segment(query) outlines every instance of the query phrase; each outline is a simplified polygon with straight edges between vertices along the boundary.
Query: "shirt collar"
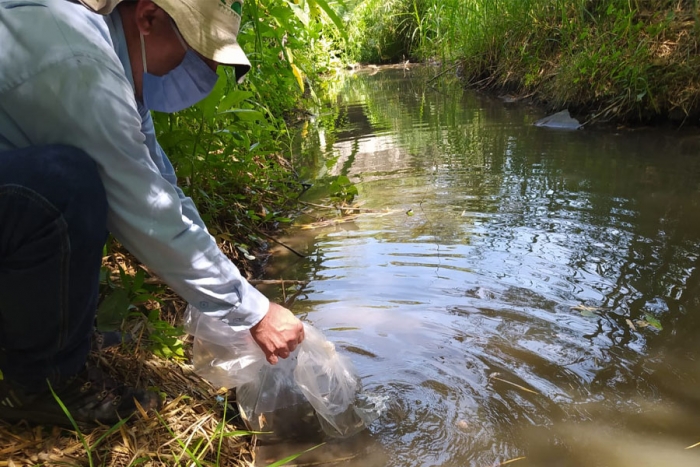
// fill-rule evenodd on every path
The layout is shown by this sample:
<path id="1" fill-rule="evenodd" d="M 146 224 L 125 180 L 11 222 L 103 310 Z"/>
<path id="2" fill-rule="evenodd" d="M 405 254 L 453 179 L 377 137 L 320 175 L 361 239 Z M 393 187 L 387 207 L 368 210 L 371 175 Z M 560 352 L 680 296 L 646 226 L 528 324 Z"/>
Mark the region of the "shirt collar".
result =
<path id="1" fill-rule="evenodd" d="M 133 75 L 129 57 L 121 16 L 116 8 L 112 13 L 104 17 L 106 23 L 109 30 L 113 46 L 118 57 L 125 71 L 126 77 L 133 88 L 134 88 Z"/>

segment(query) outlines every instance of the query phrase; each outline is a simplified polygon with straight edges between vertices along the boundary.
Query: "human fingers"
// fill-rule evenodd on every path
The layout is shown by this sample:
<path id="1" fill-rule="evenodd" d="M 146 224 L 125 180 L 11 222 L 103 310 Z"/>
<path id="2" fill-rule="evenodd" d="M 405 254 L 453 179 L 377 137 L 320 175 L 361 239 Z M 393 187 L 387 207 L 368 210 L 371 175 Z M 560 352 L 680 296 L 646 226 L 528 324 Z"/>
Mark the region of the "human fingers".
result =
<path id="1" fill-rule="evenodd" d="M 272 353 L 272 354 L 267 355 L 267 361 L 272 365 L 276 365 L 278 362 L 278 358 L 276 354 Z"/>

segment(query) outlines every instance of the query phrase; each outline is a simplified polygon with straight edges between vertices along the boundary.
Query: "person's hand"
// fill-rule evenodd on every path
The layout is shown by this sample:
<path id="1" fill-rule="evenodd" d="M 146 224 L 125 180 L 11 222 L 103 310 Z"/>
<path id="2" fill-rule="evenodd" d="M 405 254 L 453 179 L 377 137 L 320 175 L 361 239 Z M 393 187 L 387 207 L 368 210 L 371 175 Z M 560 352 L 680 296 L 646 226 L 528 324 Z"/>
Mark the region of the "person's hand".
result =
<path id="1" fill-rule="evenodd" d="M 268 311 L 261 321 L 250 329 L 253 338 L 263 351 L 269 363 L 273 365 L 277 363 L 279 358 L 287 358 L 304 339 L 304 330 L 302 322 L 294 316 L 291 311 L 278 304 L 270 302 Z"/>

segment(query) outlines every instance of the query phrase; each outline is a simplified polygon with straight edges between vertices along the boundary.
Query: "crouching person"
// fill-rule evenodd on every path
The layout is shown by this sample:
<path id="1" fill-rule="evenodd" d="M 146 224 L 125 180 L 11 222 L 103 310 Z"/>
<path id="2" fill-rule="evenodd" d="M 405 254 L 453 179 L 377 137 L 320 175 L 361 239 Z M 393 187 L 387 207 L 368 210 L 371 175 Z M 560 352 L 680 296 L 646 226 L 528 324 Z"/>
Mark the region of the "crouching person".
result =
<path id="1" fill-rule="evenodd" d="M 0 0 L 0 256 L 0 421 L 69 426 L 69 421 L 50 390 L 54 391 L 77 422 L 86 425 L 97 423 L 111 424 L 136 412 L 136 402 L 146 410 L 160 408 L 157 394 L 112 379 L 87 362 L 96 311 L 102 248 L 109 232 L 187 301 L 236 329 L 248 329 L 271 363 L 288 356 L 303 339 L 303 324 L 286 308 L 271 302 L 245 280 L 209 234 L 194 204 L 178 187 L 172 165 L 157 142 L 149 110 L 172 112 L 191 106 L 209 94 L 217 80 L 217 65 L 233 65 L 239 80 L 251 66 L 237 42 L 242 0 L 83 0 L 84 5 L 63 0 Z"/>

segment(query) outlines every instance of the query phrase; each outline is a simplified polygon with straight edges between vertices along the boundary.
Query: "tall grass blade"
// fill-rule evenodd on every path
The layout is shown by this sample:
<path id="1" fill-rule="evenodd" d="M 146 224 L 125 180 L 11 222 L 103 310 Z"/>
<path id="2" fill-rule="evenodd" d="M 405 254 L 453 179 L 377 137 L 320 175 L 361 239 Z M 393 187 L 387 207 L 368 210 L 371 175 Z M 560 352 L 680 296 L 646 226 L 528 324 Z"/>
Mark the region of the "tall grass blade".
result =
<path id="1" fill-rule="evenodd" d="M 288 457 L 268 465 L 267 467 L 278 467 L 282 466 L 287 463 L 292 461 L 305 454 L 316 449 L 321 446 L 325 445 L 326 443 L 322 443 L 307 449 L 303 451 L 292 455 Z"/>
<path id="2" fill-rule="evenodd" d="M 219 440 L 217 450 L 216 465 L 220 465 L 220 458 L 223 440 L 224 440 L 224 430 L 227 412 L 228 404 L 228 397 L 225 397 L 223 404 L 224 409 L 221 421 L 217 424 L 216 431 L 219 437 Z"/>
<path id="3" fill-rule="evenodd" d="M 156 410 L 155 414 L 159 421 L 166 429 L 171 436 L 180 446 L 183 450 L 183 453 L 188 455 L 197 467 L 202 467 L 202 463 L 189 449 L 182 440 L 178 438 L 167 423 Z M 179 461 L 179 455 L 177 459 Z"/>
<path id="4" fill-rule="evenodd" d="M 93 450 L 106 438 L 116 431 L 130 419 L 130 417 L 127 417 L 122 419 L 114 425 L 95 441 L 91 448 Z"/>
<path id="5" fill-rule="evenodd" d="M 47 378 L 47 382 L 52 395 L 61 408 L 65 415 L 66 415 L 77 434 L 79 439 L 85 450 L 87 455 L 90 467 L 93 467 L 94 465 L 92 457 L 92 451 L 73 416 L 59 397 L 54 390 L 49 380 Z"/>
<path id="6" fill-rule="evenodd" d="M 111 427 L 90 446 L 81 431 L 77 423 L 72 415 L 60 398 L 55 392 L 51 384 L 47 380 L 52 395 L 61 408 L 65 415 L 66 415 L 77 434 L 88 456 L 88 461 L 90 466 L 93 467 L 92 453 L 101 443 L 105 439 L 117 430 L 129 420 L 130 416 L 121 420 Z"/>
<path id="7" fill-rule="evenodd" d="M 315 4 L 322 9 L 337 28 L 343 39 L 348 40 L 347 32 L 346 32 L 344 24 L 342 20 L 331 6 L 324 0 L 309 0 L 309 4 Z"/>

